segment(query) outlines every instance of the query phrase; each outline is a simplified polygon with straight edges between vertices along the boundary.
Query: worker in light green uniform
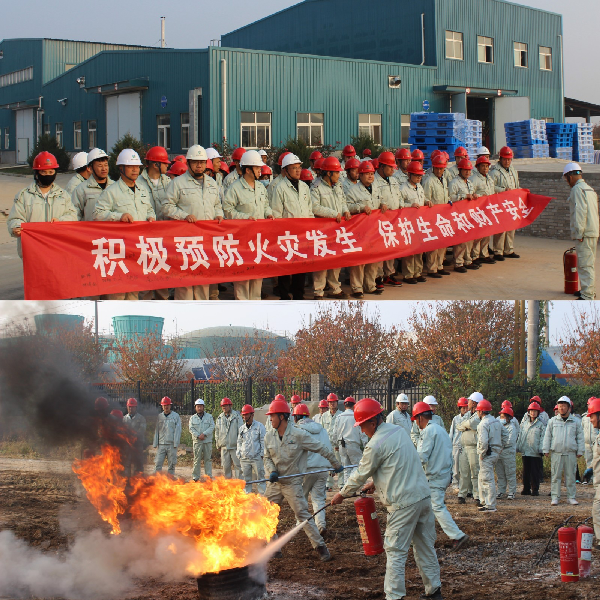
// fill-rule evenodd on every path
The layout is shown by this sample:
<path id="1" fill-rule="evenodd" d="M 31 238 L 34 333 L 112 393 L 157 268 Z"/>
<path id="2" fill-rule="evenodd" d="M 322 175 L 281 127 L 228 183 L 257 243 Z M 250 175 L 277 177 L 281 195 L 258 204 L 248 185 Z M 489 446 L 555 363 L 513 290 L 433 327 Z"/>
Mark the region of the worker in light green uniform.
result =
<path id="1" fill-rule="evenodd" d="M 409 400 L 406 394 L 402 393 L 396 397 L 396 408 L 387 415 L 386 422 L 403 427 L 410 436 L 412 426 L 411 417 L 408 411 L 409 405 Z"/>
<path id="2" fill-rule="evenodd" d="M 459 461 L 459 487 L 458 500 L 459 504 L 465 504 L 467 496 L 471 494 L 478 506 L 480 506 L 478 482 L 479 468 L 479 458 L 477 452 L 477 428 L 480 422 L 480 418 L 477 414 L 476 409 L 478 402 L 484 398 L 479 392 L 474 392 L 468 399 L 468 411 L 464 414 L 464 418 L 456 425 L 456 429 L 461 432 L 460 439 L 461 451 Z"/>
<path id="3" fill-rule="evenodd" d="M 257 151 L 250 150 L 245 153 L 240 160 L 240 167 L 243 175 L 228 187 L 223 203 L 223 211 L 227 219 L 246 219 L 254 221 L 261 219 L 273 219 L 272 211 L 268 203 L 266 190 L 259 180 L 263 162 Z M 262 278 L 250 280 L 234 281 L 234 295 L 237 300 L 261 300 Z"/>
<path id="4" fill-rule="evenodd" d="M 438 404 L 436 398 L 432 395 L 428 395 L 422 401 L 430 406 L 433 414 L 432 422 L 436 423 L 444 429 L 445 427 L 443 420 L 439 415 L 435 414 Z M 416 422 L 413 421 L 410 434 L 411 439 L 416 447 L 418 443 L 421 432 Z"/>
<path id="5" fill-rule="evenodd" d="M 77 212 L 78 220 L 86 221 L 90 221 L 94 220 L 94 213 L 98 198 L 103 191 L 115 182 L 109 176 L 108 156 L 105 151 L 98 148 L 94 148 L 87 154 L 88 162 L 91 171 L 91 175 L 86 181 L 79 184 L 73 191 L 71 195 L 72 202 Z"/>
<path id="6" fill-rule="evenodd" d="M 496 485 L 494 467 L 502 450 L 502 425 L 491 414 L 492 407 L 490 402 L 484 399 L 477 404 L 477 413 L 480 419 L 480 423 L 477 427 L 477 451 L 479 458 L 478 487 L 482 506 L 478 509 L 482 512 L 496 512 Z"/>
<path id="7" fill-rule="evenodd" d="M 91 169 L 88 163 L 87 153 L 83 152 L 79 152 L 73 156 L 71 164 L 73 170 L 75 174 L 68 182 L 64 189 L 68 194 L 72 194 L 72 193 L 78 185 L 89 178 L 91 174 Z"/>
<path id="8" fill-rule="evenodd" d="M 190 417 L 188 426 L 193 442 L 193 464 L 192 477 L 193 481 L 199 481 L 201 473 L 201 463 L 204 462 L 205 475 L 212 478 L 212 458 L 213 436 L 215 425 L 213 416 L 205 411 L 205 404 L 203 399 L 199 398 L 195 402 L 195 414 Z"/>
<path id="9" fill-rule="evenodd" d="M 487 155 L 481 155 L 476 162 L 476 168 L 472 173 L 470 180 L 475 185 L 475 193 L 478 197 L 491 195 L 495 194 L 495 184 L 493 178 L 489 173 L 491 164 Z M 495 260 L 493 254 L 493 249 L 490 255 L 489 244 L 491 240 L 490 236 L 472 241 L 471 257 L 474 263 L 482 263 L 495 264 Z"/>
<path id="10" fill-rule="evenodd" d="M 337 417 L 342 413 L 339 411 L 338 398 L 335 393 L 330 393 L 326 399 L 329 409 L 329 411 L 323 414 L 321 420 L 321 424 L 328 433 L 336 458 L 341 464 L 341 458 L 339 452 L 339 448 L 336 441 L 334 441 L 335 433 L 335 428 Z M 330 473 L 327 480 L 327 490 L 330 491 L 333 489 L 333 478 Z M 344 474 L 342 471 L 338 476 L 338 485 L 340 489 L 343 485 L 344 478 Z"/>
<path id="11" fill-rule="evenodd" d="M 564 177 L 571 188 L 569 199 L 571 238 L 575 241 L 578 263 L 578 269 L 581 285 L 580 299 L 593 300 L 595 296 L 595 265 L 599 231 L 598 197 L 595 191 L 583 180 L 581 167 L 576 163 L 569 163 L 564 170 Z"/>
<path id="12" fill-rule="evenodd" d="M 502 449 L 495 466 L 497 481 L 497 498 L 505 498 L 505 494 L 508 500 L 514 500 L 516 496 L 516 454 L 518 434 L 518 430 L 513 426 L 512 421 L 515 420 L 513 410 L 507 406 L 501 410 L 498 421 L 502 424 Z"/>
<path id="13" fill-rule="evenodd" d="M 600 551 L 600 476 L 595 476 L 594 483 L 596 489 L 592 507 L 593 526 L 596 539 L 596 543 L 595 548 Z M 600 399 L 594 398 L 593 402 L 588 405 L 588 413 L 590 416 L 592 426 L 597 430 L 600 430 Z M 592 446 L 592 468 L 595 473 L 600 473 L 600 433 L 597 434 Z"/>
<path id="14" fill-rule="evenodd" d="M 39 222 L 77 221 L 76 213 L 69 196 L 64 190 L 54 183 L 56 176 L 56 171 L 59 167 L 55 157 L 48 152 L 42 152 L 35 157 L 33 165 L 34 175 L 34 183 L 17 193 L 7 221 L 8 230 L 10 235 L 17 238 L 17 248 L 18 254 L 22 259 L 21 235 L 22 231 L 21 227 L 22 223 Z"/>
<path id="15" fill-rule="evenodd" d="M 215 425 L 215 438 L 216 446 L 221 452 L 221 462 L 225 478 L 230 479 L 234 476 L 237 480 L 242 477 L 241 464 L 237 455 L 237 443 L 239 434 L 239 430 L 243 427 L 244 423 L 240 413 L 232 408 L 232 401 L 226 397 L 221 400 L 222 413 L 217 418 Z"/>

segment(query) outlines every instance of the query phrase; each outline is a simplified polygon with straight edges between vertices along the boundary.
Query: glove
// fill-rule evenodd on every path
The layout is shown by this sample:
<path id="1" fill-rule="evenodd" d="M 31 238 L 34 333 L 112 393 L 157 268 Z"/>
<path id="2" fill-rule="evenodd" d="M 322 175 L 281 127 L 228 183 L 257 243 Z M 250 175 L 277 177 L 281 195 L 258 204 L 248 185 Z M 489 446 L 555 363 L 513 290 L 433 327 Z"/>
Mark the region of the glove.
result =
<path id="1" fill-rule="evenodd" d="M 271 472 L 269 478 L 269 482 L 273 483 L 278 481 L 279 477 L 277 472 Z"/>
<path id="2" fill-rule="evenodd" d="M 334 469 L 334 473 L 341 473 L 344 469 L 344 468 L 341 464 L 340 466 Z"/>

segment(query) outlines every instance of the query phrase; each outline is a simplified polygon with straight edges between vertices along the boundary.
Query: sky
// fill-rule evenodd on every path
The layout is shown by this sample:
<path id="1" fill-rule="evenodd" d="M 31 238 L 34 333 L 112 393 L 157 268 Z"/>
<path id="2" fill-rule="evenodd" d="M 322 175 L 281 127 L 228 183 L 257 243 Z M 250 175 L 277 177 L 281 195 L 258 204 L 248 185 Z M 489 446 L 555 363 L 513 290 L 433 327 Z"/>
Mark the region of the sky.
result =
<path id="1" fill-rule="evenodd" d="M 144 315 L 161 317 L 165 319 L 163 332 L 168 336 L 181 334 L 198 329 L 216 326 L 251 326 L 268 329 L 282 335 L 292 335 L 304 324 L 308 324 L 317 311 L 317 303 L 313 301 L 297 302 L 264 301 L 243 303 L 230 301 L 218 302 L 127 302 L 109 301 L 99 303 L 99 332 L 111 333 L 111 317 L 121 315 Z M 0 301 L 0 336 L 9 321 L 21 321 L 26 318 L 33 322 L 34 315 L 44 313 L 61 313 L 81 315 L 92 321 L 94 314 L 94 302 L 75 300 L 52 302 L 15 301 Z M 368 301 L 368 310 L 379 313 L 383 324 L 387 327 L 395 326 L 402 329 L 416 304 L 431 304 L 427 302 L 392 301 Z M 553 346 L 565 329 L 565 319 L 573 315 L 573 308 L 582 308 L 583 302 L 560 301 L 551 303 L 550 322 L 550 342 Z"/>
<path id="2" fill-rule="evenodd" d="M 222 35 L 264 17 L 298 3 L 298 0 L 259 0 L 253 3 L 246 0 L 229 0 L 226 4 L 215 2 L 167 2 L 154 0 L 124 4 L 119 0 L 106 0 L 81 7 L 70 0 L 53 0 L 51 8 L 38 0 L 21 0 L 17 2 L 4 1 L 0 10 L 0 39 L 26 37 L 47 37 L 138 45 L 158 46 L 160 38 L 160 16 L 166 17 L 166 42 L 169 47 L 182 48 L 203 48 Z M 540 8 L 563 15 L 565 72 L 565 96 L 600 104 L 600 78 L 595 77 L 592 65 L 597 53 L 595 48 L 600 14 L 600 0 L 521 0 L 514 3 Z M 486 2 L 481 2 L 482 10 Z"/>

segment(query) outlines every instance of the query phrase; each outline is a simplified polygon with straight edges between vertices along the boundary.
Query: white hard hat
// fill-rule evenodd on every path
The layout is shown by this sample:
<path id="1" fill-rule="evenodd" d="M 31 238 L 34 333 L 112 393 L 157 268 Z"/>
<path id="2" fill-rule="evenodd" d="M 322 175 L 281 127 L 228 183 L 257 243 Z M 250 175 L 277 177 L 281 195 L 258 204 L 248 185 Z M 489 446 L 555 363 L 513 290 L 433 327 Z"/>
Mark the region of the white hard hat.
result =
<path id="1" fill-rule="evenodd" d="M 433 395 L 427 395 L 422 401 L 431 406 L 432 405 L 438 405 L 438 403 L 436 399 Z"/>
<path id="2" fill-rule="evenodd" d="M 95 160 L 103 158 L 109 158 L 107 153 L 103 150 L 98 148 L 94 148 L 87 154 L 87 158 L 88 164 Z"/>
<path id="3" fill-rule="evenodd" d="M 398 395 L 396 399 L 396 403 L 409 403 L 409 400 L 407 395 L 403 393 L 402 393 Z"/>
<path id="4" fill-rule="evenodd" d="M 79 152 L 72 157 L 71 166 L 72 164 L 72 170 L 76 171 L 88 165 L 88 154 L 84 152 Z"/>
<path id="5" fill-rule="evenodd" d="M 476 156 L 484 155 L 489 156 L 490 154 L 490 152 L 488 148 L 484 146 L 482 146 L 478 148 L 476 154 L 478 155 Z"/>
<path id="6" fill-rule="evenodd" d="M 203 399 L 200 398 L 195 401 L 195 405 L 203 405 L 205 404 Z"/>
<path id="7" fill-rule="evenodd" d="M 575 171 L 582 171 L 581 167 L 578 163 L 574 162 L 569 162 L 564 168 L 563 172 L 563 176 L 567 174 L 568 173 Z"/>
<path id="8" fill-rule="evenodd" d="M 249 166 L 253 167 L 254 166 L 258 167 L 262 167 L 264 163 L 263 162 L 258 152 L 254 150 L 247 150 L 242 156 L 240 160 L 240 167 Z"/>
<path id="9" fill-rule="evenodd" d="M 291 153 L 285 156 L 282 161 L 282 168 L 285 168 L 293 164 L 300 164 L 302 163 L 301 159 L 297 156 Z"/>
<path id="10" fill-rule="evenodd" d="M 473 392 L 469 397 L 469 399 L 477 403 L 484 399 L 483 395 L 479 392 Z"/>
<path id="11" fill-rule="evenodd" d="M 188 150 L 186 156 L 186 160 L 206 161 L 208 159 L 206 150 L 202 146 L 198 145 L 192 145 Z"/>
<path id="12" fill-rule="evenodd" d="M 212 147 L 206 149 L 206 152 L 207 158 L 211 160 L 215 158 L 222 158 L 222 157 L 216 149 Z"/>
<path id="13" fill-rule="evenodd" d="M 268 156 L 267 152 L 263 149 L 259 149 L 261 150 L 258 150 L 258 154 L 261 156 Z"/>
<path id="14" fill-rule="evenodd" d="M 123 149 L 118 156 L 116 162 L 117 166 L 142 166 L 142 163 L 138 154 L 135 150 L 131 149 Z"/>
<path id="15" fill-rule="evenodd" d="M 566 403 L 570 405 L 572 405 L 572 402 L 569 397 L 565 396 L 561 396 L 558 400 L 557 403 Z"/>

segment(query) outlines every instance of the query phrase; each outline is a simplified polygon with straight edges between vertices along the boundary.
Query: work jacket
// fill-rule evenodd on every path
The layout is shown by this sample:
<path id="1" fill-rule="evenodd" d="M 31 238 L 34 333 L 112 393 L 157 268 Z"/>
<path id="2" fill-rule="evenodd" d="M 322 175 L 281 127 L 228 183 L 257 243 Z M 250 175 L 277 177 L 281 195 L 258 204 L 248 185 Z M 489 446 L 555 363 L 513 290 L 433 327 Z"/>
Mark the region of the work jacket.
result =
<path id="1" fill-rule="evenodd" d="M 540 458 L 543 453 L 543 443 L 546 426 L 538 417 L 532 421 L 528 413 L 523 418 L 517 440 L 517 452 L 519 452 L 524 456 Z"/>
<path id="2" fill-rule="evenodd" d="M 167 189 L 167 197 L 163 209 L 163 215 L 167 218 L 179 220 L 185 220 L 187 216 L 192 215 L 199 220 L 213 220 L 217 217 L 224 217 L 219 187 L 213 179 L 206 175 L 198 181 L 188 172 L 172 180 Z"/>
<path id="3" fill-rule="evenodd" d="M 295 423 L 296 427 L 305 431 L 314 439 L 320 442 L 325 447 L 332 451 L 332 448 L 327 431 L 319 424 L 313 420 L 313 419 L 306 417 Z M 332 468 L 330 461 L 317 452 L 308 452 L 307 461 L 307 469 L 312 470 Z"/>
<path id="4" fill-rule="evenodd" d="M 189 420 L 188 428 L 193 440 L 193 444 L 204 443 L 212 443 L 213 434 L 215 429 L 215 423 L 213 417 L 210 413 L 204 412 L 201 418 L 197 413 L 196 413 L 191 416 Z M 206 435 L 203 441 L 197 438 L 202 434 Z"/>
<path id="5" fill-rule="evenodd" d="M 168 416 L 163 412 L 158 415 L 155 430 L 153 445 L 155 447 L 160 444 L 163 445 L 173 445 L 176 449 L 179 445 L 181 436 L 181 422 L 180 417 L 177 412 L 171 411 Z"/>
<path id="6" fill-rule="evenodd" d="M 395 210 L 404 207 L 405 205 L 400 192 L 401 185 L 398 179 L 392 176 L 386 180 L 377 171 L 372 186 L 377 189 L 378 193 L 381 198 L 381 204 L 385 204 L 388 209 Z"/>
<path id="7" fill-rule="evenodd" d="M 236 450 L 239 430 L 244 424 L 243 420 L 239 412 L 232 409 L 231 413 L 227 417 L 223 411 L 217 418 L 215 426 L 215 431 L 216 447 L 220 448 L 224 447 L 229 450 Z"/>
<path id="8" fill-rule="evenodd" d="M 417 451 L 430 485 L 445 489 L 451 481 L 452 471 L 452 444 L 448 433 L 436 423 L 430 420 L 427 426 L 421 432 L 417 446 Z"/>
<path id="9" fill-rule="evenodd" d="M 461 432 L 460 443 L 463 448 L 469 447 L 474 448 L 477 446 L 477 428 L 480 422 L 479 418 L 476 411 L 473 412 L 467 411 L 463 420 L 456 425 L 457 430 Z"/>
<path id="10" fill-rule="evenodd" d="M 550 419 L 546 428 L 543 445 L 543 453 L 546 454 L 553 452 L 559 454 L 570 454 L 583 455 L 585 449 L 582 425 L 570 414 L 566 420 L 559 415 Z"/>
<path id="11" fill-rule="evenodd" d="M 598 197 L 595 191 L 583 180 L 579 180 L 571 190 L 569 198 L 571 237 L 574 241 L 588 237 L 595 238 L 599 237 L 599 220 Z"/>
<path id="12" fill-rule="evenodd" d="M 581 421 L 583 432 L 584 438 L 584 442 L 586 446 L 591 446 L 594 442 L 599 432 L 592 424 L 587 412 L 583 416 Z"/>
<path id="13" fill-rule="evenodd" d="M 516 453 L 517 440 L 518 436 L 518 432 L 512 424 L 513 418 L 509 424 L 499 418 L 498 421 L 501 425 L 502 439 L 502 447 L 503 451 L 508 450 L 512 452 Z"/>
<path id="14" fill-rule="evenodd" d="M 103 189 L 96 180 L 92 173 L 89 178 L 77 186 L 71 194 L 71 199 L 77 213 L 77 220 L 84 221 L 90 221 L 94 220 L 94 213 L 97 201 L 102 192 L 115 182 L 109 176 Z"/>
<path id="15" fill-rule="evenodd" d="M 495 187 L 495 193 L 501 193 L 508 190 L 519 189 L 520 187 L 518 172 L 512 164 L 507 170 L 499 162 L 489 171 L 494 181 Z"/>
<path id="16" fill-rule="evenodd" d="M 147 221 L 149 217 L 156 219 L 156 214 L 153 208 L 149 193 L 145 188 L 140 187 L 136 184 L 132 190 L 121 178 L 112 185 L 107 186 L 97 199 L 96 206 L 93 214 L 94 220 L 101 221 L 119 221 L 124 214 L 130 214 L 134 221 Z"/>
<path id="17" fill-rule="evenodd" d="M 147 424 L 146 420 L 144 416 L 136 412 L 136 413 L 133 417 L 128 414 L 124 415 L 123 419 L 123 423 L 132 429 L 139 443 L 144 443 L 146 434 Z"/>
<path id="18" fill-rule="evenodd" d="M 332 218 L 336 218 L 338 214 L 342 214 L 349 212 L 342 186 L 339 181 L 333 186 L 322 179 L 318 185 L 311 189 L 311 197 L 313 214 L 317 217 Z"/>
<path id="19" fill-rule="evenodd" d="M 400 426 L 404 428 L 406 432 L 410 435 L 412 425 L 411 418 L 408 412 L 403 412 L 397 409 L 395 409 L 389 413 L 386 419 L 386 422 L 392 424 Z"/>
<path id="20" fill-rule="evenodd" d="M 391 177 L 395 178 L 398 182 L 401 187 L 405 182 L 409 181 L 408 180 L 408 173 L 403 172 L 399 167 L 392 175 Z"/>
<path id="21" fill-rule="evenodd" d="M 352 186 L 346 193 L 346 201 L 350 213 L 355 214 L 365 212 L 365 208 L 368 207 L 373 210 L 379 209 L 382 203 L 382 198 L 380 188 L 376 188 L 373 184 L 370 192 L 360 180 L 357 184 Z"/>
<path id="22" fill-rule="evenodd" d="M 478 439 L 477 442 L 477 452 L 480 457 L 484 459 L 490 449 L 492 455 L 498 455 L 502 450 L 502 425 L 490 414 L 486 414 L 481 420 L 477 428 Z"/>
<path id="23" fill-rule="evenodd" d="M 230 185 L 240 178 L 240 176 L 238 173 L 236 168 L 234 167 L 229 173 L 223 180 L 222 186 L 224 193 L 225 193 Z"/>
<path id="24" fill-rule="evenodd" d="M 328 433 L 331 443 L 334 448 L 338 448 L 337 441 L 333 439 L 334 437 L 334 431 L 335 423 L 337 419 L 342 412 L 338 409 L 333 415 L 328 411 L 322 415 L 321 421 L 321 425 L 325 428 Z"/>
<path id="25" fill-rule="evenodd" d="M 270 207 L 274 218 L 314 218 L 312 203 L 311 192 L 309 186 L 303 181 L 298 181 L 298 190 L 286 176 L 274 189 L 271 195 L 271 188 L 274 188 L 275 180 L 269 188 L 270 200 Z"/>
<path id="26" fill-rule="evenodd" d="M 422 182 L 423 192 L 424 190 L 425 200 L 429 201 L 434 205 L 447 204 L 449 201 L 448 185 L 443 176 L 439 178 L 433 174 L 432 175 L 425 177 Z"/>
<path id="27" fill-rule="evenodd" d="M 400 193 L 404 206 L 409 207 L 415 204 L 420 206 L 424 206 L 425 200 L 425 194 L 422 184 L 417 182 L 416 187 L 407 180 L 400 188 Z"/>
<path id="28" fill-rule="evenodd" d="M 257 219 L 264 219 L 272 214 L 267 198 L 267 191 L 263 184 L 259 181 L 255 181 L 254 190 L 243 177 L 242 177 L 230 185 L 225 194 L 225 198 L 223 202 L 223 211 L 227 219 L 249 219 L 253 217 Z"/>
<path id="29" fill-rule="evenodd" d="M 170 176 L 162 173 L 156 183 L 150 179 L 147 170 L 144 170 L 138 178 L 136 182 L 140 187 L 145 187 L 147 191 L 158 220 L 164 220 L 163 207 L 166 201 L 167 195 L 167 189 L 171 182 Z"/>
<path id="30" fill-rule="evenodd" d="M 592 468 L 594 473 L 596 474 L 600 473 L 600 432 L 596 437 L 593 443 L 592 450 Z M 594 487 L 600 486 L 600 477 L 596 476 L 594 478 Z"/>
<path id="31" fill-rule="evenodd" d="M 415 446 L 417 445 L 421 434 L 421 431 L 417 425 L 416 421 L 412 421 L 412 425 L 411 432 L 410 436 Z M 442 419 L 438 414 L 434 414 L 431 421 L 439 425 L 445 430 L 445 427 Z"/>
<path id="32" fill-rule="evenodd" d="M 366 445 L 358 468 L 350 475 L 340 493 L 345 497 L 349 497 L 360 491 L 369 478 L 372 477 L 376 490 L 382 503 L 390 513 L 410 506 L 430 496 L 430 489 L 416 449 L 403 428 L 387 423 L 381 423 L 373 436 Z"/>
<path id="33" fill-rule="evenodd" d="M 461 443 L 461 439 L 462 433 L 457 427 L 461 422 L 467 418 L 467 413 L 464 415 L 459 414 L 454 417 L 451 424 L 449 435 L 453 446 L 460 448 L 462 447 Z"/>
<path id="34" fill-rule="evenodd" d="M 467 195 L 475 193 L 475 187 L 473 183 L 470 179 L 465 180 L 459 176 L 452 180 L 449 186 L 449 197 L 452 202 L 456 202 L 465 199 Z"/>
<path id="35" fill-rule="evenodd" d="M 487 196 L 495 194 L 495 183 L 493 178 L 489 172 L 487 176 L 483 176 L 477 169 L 474 169 L 472 174 L 469 180 L 473 183 L 477 196 Z"/>
<path id="36" fill-rule="evenodd" d="M 335 422 L 333 438 L 336 447 L 342 446 L 346 443 L 365 444 L 368 440 L 367 436 L 361 432 L 359 427 L 355 427 L 355 422 L 354 411 L 348 408 L 338 416 Z"/>
<path id="37" fill-rule="evenodd" d="M 80 174 L 76 173 L 68 182 L 64 189 L 68 194 L 72 194 L 72 193 L 80 183 L 87 180 Z"/>
<path id="38" fill-rule="evenodd" d="M 249 428 L 245 423 L 240 427 L 237 440 L 236 456 L 241 460 L 253 460 L 262 459 L 264 455 L 264 440 L 266 433 L 265 426 L 259 422 L 254 420 Z"/>

